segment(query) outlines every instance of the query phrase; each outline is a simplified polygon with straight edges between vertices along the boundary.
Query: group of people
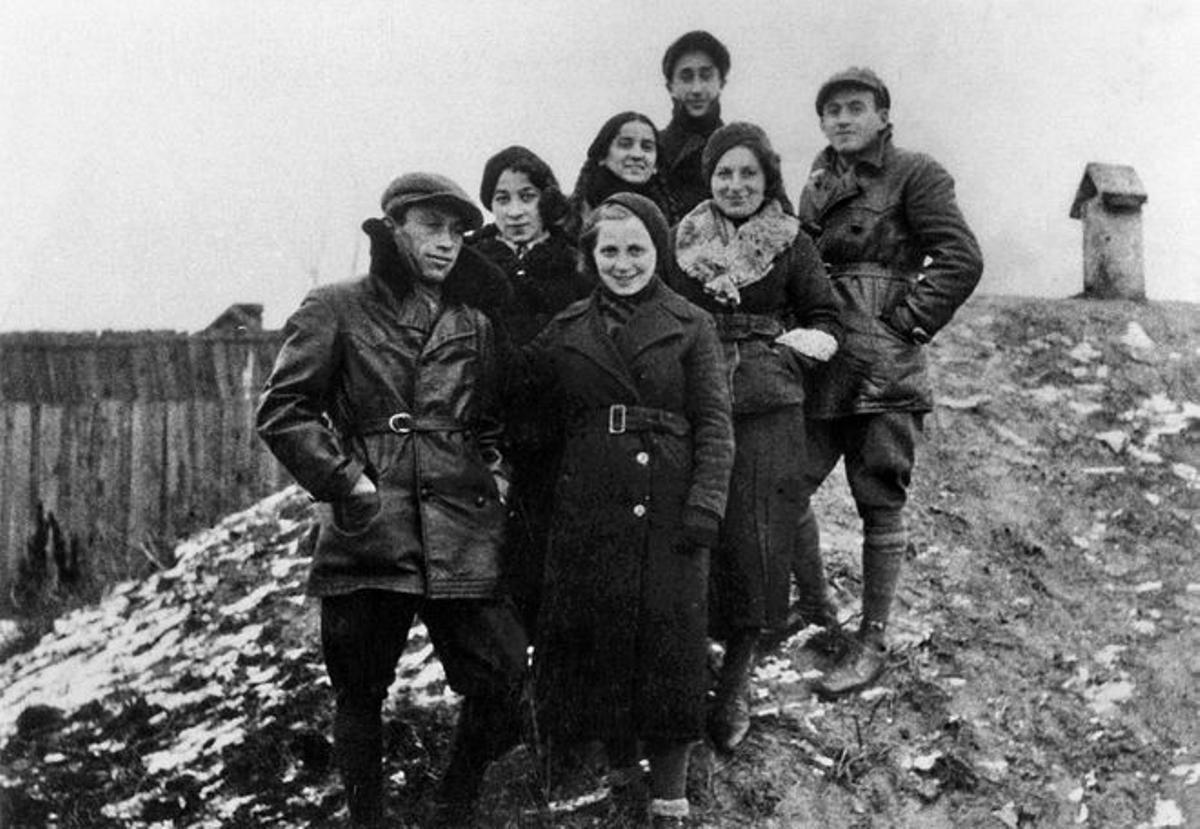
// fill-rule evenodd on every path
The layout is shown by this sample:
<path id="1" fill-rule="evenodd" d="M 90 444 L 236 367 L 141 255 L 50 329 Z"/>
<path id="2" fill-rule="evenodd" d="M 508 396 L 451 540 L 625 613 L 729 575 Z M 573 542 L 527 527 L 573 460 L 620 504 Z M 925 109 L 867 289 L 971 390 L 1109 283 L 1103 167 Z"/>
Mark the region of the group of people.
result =
<path id="1" fill-rule="evenodd" d="M 321 505 L 308 590 L 320 599 L 322 651 L 336 698 L 333 744 L 354 825 L 384 825 L 381 709 L 415 616 L 424 622 L 451 687 L 464 697 L 449 762 L 436 791 L 433 816 L 451 823 L 470 813 L 488 765 L 525 737 L 555 764 L 606 762 L 619 770 L 649 759 L 652 825 L 683 825 L 689 812 L 685 786 L 690 747 L 707 736 L 719 751 L 734 751 L 750 728 L 749 685 L 762 643 L 805 624 L 838 630 L 838 612 L 828 587 L 810 497 L 841 460 L 863 525 L 861 615 L 813 690 L 831 699 L 870 685 L 887 666 L 886 629 L 907 542 L 903 512 L 924 415 L 932 406 L 923 348 L 972 292 L 983 270 L 979 248 L 956 203 L 952 178 L 931 157 L 893 146 L 888 87 L 868 68 L 840 71 L 819 87 L 815 109 L 829 145 L 817 158 L 795 206 L 785 191 L 779 158 L 761 127 L 721 120 L 720 97 L 730 73 L 730 52 L 713 34 L 694 30 L 669 45 L 661 64 L 674 115 L 662 133 L 640 112 L 619 112 L 600 128 L 569 197 L 543 159 L 523 146 L 507 147 L 485 163 L 479 197 L 495 218 L 491 225 L 459 185 L 439 174 L 408 172 L 385 188 L 380 216 L 362 225 L 372 242 L 367 276 L 314 289 L 291 317 L 258 410 L 258 432 L 300 485 Z M 724 645 L 715 688 L 709 680 L 709 640 Z M 534 728 L 523 728 L 522 695 L 528 687 Z"/>

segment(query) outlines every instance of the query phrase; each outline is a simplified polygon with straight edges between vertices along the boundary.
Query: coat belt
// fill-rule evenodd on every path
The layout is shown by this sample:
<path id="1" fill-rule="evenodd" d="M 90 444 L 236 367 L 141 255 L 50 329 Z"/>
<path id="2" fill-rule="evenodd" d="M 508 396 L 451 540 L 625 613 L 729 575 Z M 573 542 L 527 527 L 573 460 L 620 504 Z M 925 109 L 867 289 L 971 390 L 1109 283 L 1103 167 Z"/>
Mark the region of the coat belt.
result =
<path id="1" fill-rule="evenodd" d="M 469 427 L 452 418 L 429 416 L 416 416 L 406 412 L 400 412 L 388 416 L 362 420 L 351 425 L 350 432 L 361 436 L 390 433 L 401 435 L 420 432 L 447 432 L 470 431 Z"/>
<path id="2" fill-rule="evenodd" d="M 831 278 L 836 278 L 848 276 L 866 276 L 897 279 L 903 281 L 909 281 L 914 275 L 900 271 L 886 263 L 875 261 L 850 261 L 846 262 L 827 263 L 826 266 Z"/>
<path id="3" fill-rule="evenodd" d="M 614 404 L 606 408 L 585 411 L 572 419 L 567 431 L 602 431 L 615 435 L 631 432 L 662 432 L 681 437 L 688 435 L 690 431 L 690 422 L 683 416 L 666 410 L 623 404 Z"/>
<path id="4" fill-rule="evenodd" d="M 779 336 L 786 330 L 782 322 L 774 316 L 745 313 L 717 313 L 712 315 L 716 324 L 719 338 L 724 341 L 743 340 L 757 337 L 772 338 Z"/>

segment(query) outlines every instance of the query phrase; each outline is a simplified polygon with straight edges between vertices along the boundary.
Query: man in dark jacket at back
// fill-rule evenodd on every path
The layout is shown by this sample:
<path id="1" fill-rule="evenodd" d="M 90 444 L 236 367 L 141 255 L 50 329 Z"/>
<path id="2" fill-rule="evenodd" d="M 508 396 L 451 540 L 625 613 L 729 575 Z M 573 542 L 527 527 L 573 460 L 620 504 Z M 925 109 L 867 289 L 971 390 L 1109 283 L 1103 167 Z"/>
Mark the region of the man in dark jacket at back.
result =
<path id="1" fill-rule="evenodd" d="M 660 135 L 658 166 L 665 181 L 678 215 L 685 215 L 710 195 L 710 183 L 704 180 L 701 170 L 701 156 L 708 139 L 723 123 L 721 119 L 720 96 L 725 85 L 731 64 L 728 50 L 717 38 L 705 31 L 686 32 L 669 46 L 663 57 L 662 69 L 673 106 L 672 120 Z"/>
<path id="2" fill-rule="evenodd" d="M 890 93 L 870 69 L 852 68 L 832 76 L 818 91 L 816 109 L 829 145 L 817 158 L 800 199 L 798 217 L 815 240 L 841 303 L 845 339 L 837 355 L 818 372 L 807 404 L 807 487 L 810 496 L 841 459 L 864 527 L 862 616 L 857 638 L 848 652 L 816 684 L 817 693 L 830 697 L 870 685 L 886 666 L 885 632 L 907 542 L 903 513 L 924 414 L 933 407 L 923 348 L 974 290 L 982 274 L 981 252 L 957 205 L 952 177 L 930 156 L 894 147 L 889 117 Z M 837 622 L 827 592 L 817 527 L 811 509 L 805 509 L 794 567 L 805 621 L 829 626 Z"/>
<path id="3" fill-rule="evenodd" d="M 459 186 L 439 175 L 418 173 L 397 177 L 382 195 L 383 218 L 368 220 L 363 227 L 372 239 L 372 266 L 365 278 L 314 288 L 286 323 L 284 342 L 259 404 L 258 433 L 293 476 L 322 505 L 308 592 L 320 598 L 322 650 L 336 698 L 334 754 L 344 780 L 352 823 L 359 826 L 393 825 L 384 814 L 381 709 L 415 616 L 421 615 L 451 687 L 464 697 L 450 762 L 436 795 L 439 815 L 456 822 L 471 808 L 487 765 L 518 740 L 517 702 L 528 642 L 510 603 L 498 597 L 500 546 L 505 514 L 496 417 L 499 363 L 490 312 L 504 306 L 509 289 L 502 273 L 462 243 L 465 229 L 480 227 L 482 216 Z"/>

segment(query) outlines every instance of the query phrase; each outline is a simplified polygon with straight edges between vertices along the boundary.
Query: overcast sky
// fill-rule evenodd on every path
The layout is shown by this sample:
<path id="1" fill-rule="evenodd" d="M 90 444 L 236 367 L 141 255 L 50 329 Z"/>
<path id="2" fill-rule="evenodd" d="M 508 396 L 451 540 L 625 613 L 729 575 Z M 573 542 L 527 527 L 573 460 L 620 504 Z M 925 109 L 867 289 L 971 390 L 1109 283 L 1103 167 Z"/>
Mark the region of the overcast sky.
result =
<path id="1" fill-rule="evenodd" d="M 1133 164 L 1150 194 L 1144 213 L 1148 294 L 1153 298 L 1200 301 L 1200 109 L 1193 66 L 1200 46 L 1200 5 L 1186 0 L 974 0 L 774 2 L 673 2 L 524 0 L 477 2 L 140 2 L 4 2 L 0 17 L 0 330 L 201 329 L 233 302 L 263 303 L 268 327 L 278 327 L 312 283 L 344 279 L 367 265 L 361 220 L 378 212 L 378 195 L 393 176 L 418 168 L 448 173 L 475 196 L 486 157 L 510 143 L 525 143 L 547 159 L 569 191 L 588 144 L 604 120 L 621 109 L 642 110 L 663 127 L 671 111 L 659 68 L 664 47 L 686 29 L 707 28 L 728 44 L 734 61 L 723 99 L 724 118 L 758 121 L 783 155 L 789 193 L 797 196 L 812 158 L 823 146 L 812 101 L 823 78 L 852 63 L 872 66 L 891 87 L 897 144 L 933 153 L 955 176 L 961 205 L 984 245 L 984 292 L 1068 296 L 1082 288 L 1081 226 L 1067 214 L 1086 161 Z"/>

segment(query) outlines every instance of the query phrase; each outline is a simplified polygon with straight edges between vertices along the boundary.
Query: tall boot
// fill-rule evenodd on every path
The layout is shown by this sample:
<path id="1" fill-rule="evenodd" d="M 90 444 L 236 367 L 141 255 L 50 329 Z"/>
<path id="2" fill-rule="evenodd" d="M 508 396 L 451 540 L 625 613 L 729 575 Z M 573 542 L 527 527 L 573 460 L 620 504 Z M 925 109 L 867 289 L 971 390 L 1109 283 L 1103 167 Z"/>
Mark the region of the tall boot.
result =
<path id="1" fill-rule="evenodd" d="M 334 720 L 334 749 L 336 764 L 342 776 L 352 827 L 375 827 L 383 825 L 382 727 L 380 705 L 368 703 L 363 705 L 338 705 Z"/>
<path id="2" fill-rule="evenodd" d="M 715 700 L 709 719 L 709 734 L 715 746 L 722 751 L 731 752 L 745 738 L 750 726 L 750 714 L 749 701 L 750 681 L 759 634 L 757 629 L 735 631 L 728 640 L 718 680 Z"/>
<path id="3" fill-rule="evenodd" d="M 490 764 L 519 741 L 520 725 L 515 702 L 502 697 L 467 697 L 463 701 L 450 754 L 450 760 L 436 791 L 434 822 L 441 825 L 456 825 L 469 820 L 474 810 L 486 771 Z"/>
<path id="4" fill-rule="evenodd" d="M 823 558 L 820 548 L 820 536 L 818 522 L 809 503 L 801 514 L 797 527 L 796 541 L 791 560 L 791 572 L 797 587 L 799 617 L 796 621 L 803 625 L 814 625 L 830 630 L 836 629 L 838 623 L 836 606 L 831 596 L 827 580 Z"/>
<path id="5" fill-rule="evenodd" d="M 823 697 L 835 697 L 856 691 L 874 683 L 885 670 L 887 663 L 886 631 L 893 599 L 901 571 L 907 536 L 901 523 L 899 529 L 889 525 L 885 531 L 868 531 L 863 548 L 863 584 L 862 619 L 856 643 L 839 663 L 813 684 L 814 690 Z"/>

